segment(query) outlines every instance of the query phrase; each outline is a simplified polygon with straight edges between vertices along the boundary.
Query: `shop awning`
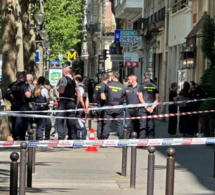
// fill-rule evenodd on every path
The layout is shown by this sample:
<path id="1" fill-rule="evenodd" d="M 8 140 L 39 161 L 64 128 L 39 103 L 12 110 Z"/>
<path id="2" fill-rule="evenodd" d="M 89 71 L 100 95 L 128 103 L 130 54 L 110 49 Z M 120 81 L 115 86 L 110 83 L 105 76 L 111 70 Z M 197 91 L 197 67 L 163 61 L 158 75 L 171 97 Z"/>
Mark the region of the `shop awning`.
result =
<path id="1" fill-rule="evenodd" d="M 203 27 L 205 16 L 204 14 L 201 18 L 193 28 L 190 33 L 189 33 L 185 39 L 188 39 L 196 36 L 200 29 L 204 28 Z"/>

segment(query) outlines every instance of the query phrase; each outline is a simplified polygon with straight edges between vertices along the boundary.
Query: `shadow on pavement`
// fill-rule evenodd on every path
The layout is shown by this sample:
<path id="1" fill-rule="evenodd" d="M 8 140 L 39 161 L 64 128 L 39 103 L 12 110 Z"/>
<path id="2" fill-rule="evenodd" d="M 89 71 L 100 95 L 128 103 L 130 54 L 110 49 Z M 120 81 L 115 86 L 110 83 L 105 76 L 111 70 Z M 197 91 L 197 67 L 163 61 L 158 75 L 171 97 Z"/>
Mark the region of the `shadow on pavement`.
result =
<path id="1" fill-rule="evenodd" d="M 213 178 L 214 149 L 212 147 L 204 145 L 193 145 L 189 146 L 172 146 L 176 151 L 176 153 L 175 157 L 176 163 L 180 164 L 180 167 L 176 166 L 176 172 L 178 169 L 185 169 L 193 174 L 196 178 L 200 184 L 201 184 L 208 189 L 212 191 L 215 191 L 215 178 Z M 164 138 L 168 137 L 167 130 L 168 123 L 156 120 L 156 138 Z M 160 146 L 162 147 L 156 147 L 157 152 L 158 152 L 167 157 L 167 153 L 166 152 L 169 147 L 165 146 Z M 160 167 L 156 164 L 156 168 Z"/>
<path id="2" fill-rule="evenodd" d="M 71 188 L 28 188 L 27 187 L 26 192 L 31 193 L 36 193 L 34 194 L 41 193 L 48 193 L 53 192 L 51 193 L 58 192 L 60 193 L 72 191 L 74 190 L 78 190 L 79 189 Z"/>

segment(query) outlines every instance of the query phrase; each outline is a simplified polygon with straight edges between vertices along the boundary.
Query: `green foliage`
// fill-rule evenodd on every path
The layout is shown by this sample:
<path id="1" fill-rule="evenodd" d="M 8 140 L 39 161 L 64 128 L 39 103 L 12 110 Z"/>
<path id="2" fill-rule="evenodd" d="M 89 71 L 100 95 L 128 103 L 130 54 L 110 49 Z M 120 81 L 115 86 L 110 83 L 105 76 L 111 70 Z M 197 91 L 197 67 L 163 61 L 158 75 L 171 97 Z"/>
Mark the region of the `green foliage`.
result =
<path id="1" fill-rule="evenodd" d="M 63 53 L 65 59 L 66 57 L 67 51 L 68 51 L 73 48 L 73 49 L 80 50 L 78 46 L 82 39 L 82 30 L 83 8 L 83 0 L 50 0 L 45 2 L 45 28 L 47 29 L 48 33 L 49 40 L 51 43 L 51 54 L 50 59 L 56 59 L 59 53 Z"/>
<path id="2" fill-rule="evenodd" d="M 204 21 L 202 33 L 203 33 L 202 45 L 201 47 L 203 52 L 205 56 L 206 57 L 211 61 L 211 65 L 214 66 L 215 66 L 215 48 L 214 44 L 215 40 L 215 23 L 214 18 L 211 18 L 206 12 L 204 16 Z"/>
<path id="3" fill-rule="evenodd" d="M 209 15 L 205 13 L 205 18 L 203 26 L 203 36 L 202 45 L 201 47 L 204 54 L 210 61 L 210 67 L 204 71 L 204 72 L 201 78 L 201 86 L 203 90 L 207 95 L 209 97 L 215 97 L 215 50 L 214 41 L 215 43 L 215 23 L 214 19 L 209 16 Z M 215 110 L 215 100 L 209 100 L 203 102 L 200 107 L 200 110 Z M 207 115 L 210 117 L 215 117 L 215 113 L 210 113 L 208 114 L 201 114 L 202 116 Z"/>
<path id="4" fill-rule="evenodd" d="M 214 77 L 215 73 L 215 67 L 212 66 L 210 67 L 209 68 L 205 70 L 201 78 L 201 87 L 207 95 L 207 96 L 211 97 L 215 97 L 215 75 Z"/>
<path id="5" fill-rule="evenodd" d="M 215 100 L 207 100 L 209 101 L 205 101 L 201 104 L 200 108 L 200 111 L 211 110 L 215 110 Z M 200 115 L 203 115 L 201 116 L 207 115 L 212 118 L 213 117 L 214 119 L 215 113 L 205 113 Z"/>

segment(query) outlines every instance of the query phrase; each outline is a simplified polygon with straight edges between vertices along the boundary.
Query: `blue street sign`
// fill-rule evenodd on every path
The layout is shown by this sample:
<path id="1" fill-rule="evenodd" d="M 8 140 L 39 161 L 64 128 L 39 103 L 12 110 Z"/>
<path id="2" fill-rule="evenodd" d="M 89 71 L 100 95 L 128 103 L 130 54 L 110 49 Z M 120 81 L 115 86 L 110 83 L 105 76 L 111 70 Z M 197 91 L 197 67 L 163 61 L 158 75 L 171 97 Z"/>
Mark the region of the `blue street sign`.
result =
<path id="1" fill-rule="evenodd" d="M 38 63 L 39 63 L 40 57 L 40 51 L 38 50 L 36 50 L 35 55 L 35 62 Z"/>
<path id="2" fill-rule="evenodd" d="M 50 61 L 49 64 L 52 65 L 60 65 L 60 62 L 58 61 Z"/>
<path id="3" fill-rule="evenodd" d="M 115 30 L 115 42 L 120 42 L 120 30 Z"/>
<path id="4" fill-rule="evenodd" d="M 110 55 L 118 54 L 117 53 L 117 51 L 116 46 L 110 46 L 109 53 L 110 51 Z"/>

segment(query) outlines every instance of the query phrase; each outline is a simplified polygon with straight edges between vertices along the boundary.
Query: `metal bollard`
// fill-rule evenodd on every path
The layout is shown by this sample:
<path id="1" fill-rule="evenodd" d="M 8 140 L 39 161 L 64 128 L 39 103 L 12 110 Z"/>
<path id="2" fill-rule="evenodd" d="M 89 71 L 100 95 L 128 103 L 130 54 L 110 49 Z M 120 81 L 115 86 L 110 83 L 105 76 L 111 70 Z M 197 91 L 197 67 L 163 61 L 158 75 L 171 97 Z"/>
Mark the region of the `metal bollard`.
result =
<path id="1" fill-rule="evenodd" d="M 154 146 L 149 146 L 148 151 L 149 152 L 148 157 L 148 167 L 147 182 L 147 195 L 153 195 L 154 193 L 154 175 L 155 161 L 155 157 L 154 153 L 156 149 Z"/>
<path id="2" fill-rule="evenodd" d="M 20 145 L 21 150 L 20 151 L 20 171 L 19 186 L 19 194 L 21 195 L 25 195 L 26 178 L 26 159 L 27 149 L 26 151 L 27 147 L 27 143 L 26 142 L 22 142 Z"/>
<path id="3" fill-rule="evenodd" d="M 88 120 L 88 126 L 89 132 L 91 129 L 92 125 L 92 121 L 89 119 Z M 92 114 L 90 110 L 89 112 L 88 117 L 89 118 L 91 118 Z"/>
<path id="4" fill-rule="evenodd" d="M 131 163 L 130 178 L 130 188 L 135 188 L 136 184 L 136 150 L 137 152 L 136 146 L 132 147 L 131 148 Z M 134 130 L 131 135 L 132 140 L 133 139 L 136 139 L 137 138 L 137 134 Z"/>
<path id="5" fill-rule="evenodd" d="M 28 147 L 28 159 L 27 174 L 27 187 L 32 187 L 32 172 L 33 156 L 33 147 Z M 33 130 L 30 130 L 28 131 L 29 135 L 29 140 L 33 140 Z"/>
<path id="6" fill-rule="evenodd" d="M 127 146 L 123 146 L 122 149 L 122 170 L 121 174 L 122 176 L 126 176 L 127 164 Z M 127 125 L 124 125 L 123 135 L 123 139 L 127 139 L 127 135 L 128 133 L 127 129 Z"/>
<path id="7" fill-rule="evenodd" d="M 167 163 L 166 180 L 166 195 L 173 195 L 174 193 L 174 175 L 175 165 L 175 161 L 174 156 L 176 152 L 174 148 L 168 148 L 167 153 L 168 154 Z"/>
<path id="8" fill-rule="evenodd" d="M 213 178 L 215 178 L 215 143 L 214 145 L 214 161 L 213 174 Z M 215 128 L 214 130 L 214 138 L 215 136 Z"/>
<path id="9" fill-rule="evenodd" d="M 12 161 L 10 167 L 10 195 L 17 195 L 18 187 L 18 164 L 17 160 L 19 159 L 19 154 L 16 152 L 12 152 L 10 156 L 10 158 Z"/>
<path id="10" fill-rule="evenodd" d="M 36 147 L 33 147 L 33 151 L 32 166 L 32 173 L 35 173 L 35 168 L 36 154 Z M 37 124 L 35 123 L 32 124 L 33 136 L 33 140 L 36 140 L 36 134 Z"/>

